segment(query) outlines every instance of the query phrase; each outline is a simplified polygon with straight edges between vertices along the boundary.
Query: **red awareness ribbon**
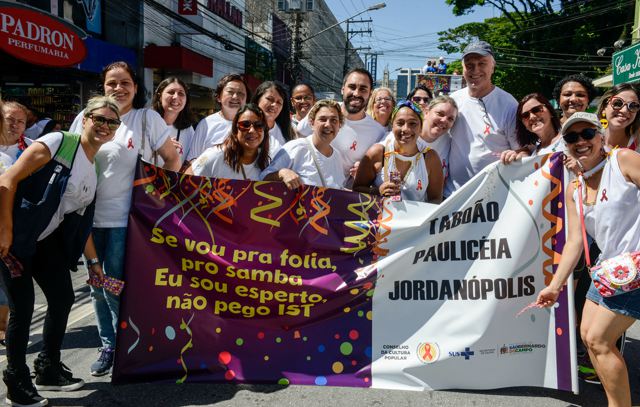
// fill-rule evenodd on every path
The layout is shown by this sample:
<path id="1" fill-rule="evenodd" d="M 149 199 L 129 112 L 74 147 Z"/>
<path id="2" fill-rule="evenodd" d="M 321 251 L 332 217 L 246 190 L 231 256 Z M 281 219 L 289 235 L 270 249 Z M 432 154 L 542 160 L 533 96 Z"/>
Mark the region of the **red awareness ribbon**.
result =
<path id="1" fill-rule="evenodd" d="M 418 180 L 417 187 L 418 192 L 420 190 L 422 190 L 422 184 L 421 180 Z"/>
<path id="2" fill-rule="evenodd" d="M 130 138 L 129 137 L 127 147 L 129 149 L 133 149 L 134 147 L 133 140 L 134 139 Z"/>
<path id="3" fill-rule="evenodd" d="M 600 201 L 602 202 L 604 201 L 608 201 L 608 198 L 606 194 L 607 193 L 606 189 L 607 188 L 603 189 L 602 194 Z"/>
<path id="4" fill-rule="evenodd" d="M 490 125 L 486 125 L 486 127 L 484 131 L 485 136 L 486 135 L 489 135 L 490 133 Z"/>
<path id="5" fill-rule="evenodd" d="M 352 145 L 351 145 L 350 149 L 354 151 L 356 150 L 357 142 L 358 141 L 353 141 Z"/>

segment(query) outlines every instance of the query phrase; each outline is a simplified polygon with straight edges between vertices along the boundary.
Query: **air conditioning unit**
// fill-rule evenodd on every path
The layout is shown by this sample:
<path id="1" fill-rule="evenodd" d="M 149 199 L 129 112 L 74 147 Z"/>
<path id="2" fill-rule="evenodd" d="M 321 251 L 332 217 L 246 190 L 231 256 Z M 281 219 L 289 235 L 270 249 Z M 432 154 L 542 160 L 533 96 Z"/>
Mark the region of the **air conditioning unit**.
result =
<path id="1" fill-rule="evenodd" d="M 298 12 L 313 11 L 315 4 L 314 0 L 278 0 L 277 7 L 279 11 L 290 12 Z"/>

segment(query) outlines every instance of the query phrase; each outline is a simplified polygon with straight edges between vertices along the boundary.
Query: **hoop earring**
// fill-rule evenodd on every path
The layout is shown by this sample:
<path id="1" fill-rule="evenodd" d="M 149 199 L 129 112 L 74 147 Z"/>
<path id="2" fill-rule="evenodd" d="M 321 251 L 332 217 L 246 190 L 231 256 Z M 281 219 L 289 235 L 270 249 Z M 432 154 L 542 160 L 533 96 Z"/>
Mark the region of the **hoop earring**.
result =
<path id="1" fill-rule="evenodd" d="M 608 120 L 606 118 L 606 113 L 604 111 L 601 113 L 602 119 L 601 117 L 600 122 L 601 124 L 603 129 L 606 129 L 608 126 Z"/>

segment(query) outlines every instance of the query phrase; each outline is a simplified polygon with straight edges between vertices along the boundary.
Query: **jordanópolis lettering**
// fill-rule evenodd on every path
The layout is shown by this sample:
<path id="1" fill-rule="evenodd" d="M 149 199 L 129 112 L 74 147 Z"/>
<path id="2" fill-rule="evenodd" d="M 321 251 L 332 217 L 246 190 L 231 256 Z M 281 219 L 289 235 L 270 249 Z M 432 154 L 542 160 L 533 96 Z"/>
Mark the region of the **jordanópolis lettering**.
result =
<path id="1" fill-rule="evenodd" d="M 484 279 L 456 280 L 406 280 L 394 281 L 394 290 L 388 293 L 389 300 L 412 300 L 416 301 L 439 300 L 486 300 L 491 297 L 496 299 L 517 298 L 527 296 L 532 296 L 535 292 L 535 276 L 521 276 L 516 279 L 512 278 Z"/>

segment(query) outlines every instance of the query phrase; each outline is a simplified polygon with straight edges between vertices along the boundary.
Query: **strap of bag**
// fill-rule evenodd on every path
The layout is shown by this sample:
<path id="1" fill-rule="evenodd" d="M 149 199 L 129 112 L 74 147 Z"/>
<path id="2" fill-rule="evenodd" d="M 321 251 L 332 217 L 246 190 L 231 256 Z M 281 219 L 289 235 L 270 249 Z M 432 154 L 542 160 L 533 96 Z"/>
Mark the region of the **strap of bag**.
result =
<path id="1" fill-rule="evenodd" d="M 143 108 L 142 111 L 143 111 L 142 120 L 142 132 L 141 151 L 140 156 L 144 157 L 146 138 L 147 113 L 149 109 L 147 108 Z M 154 166 L 157 166 L 158 160 L 158 155 L 157 151 L 152 149 L 152 159 Z"/>
<path id="2" fill-rule="evenodd" d="M 591 261 L 589 253 L 589 248 L 587 240 L 586 228 L 584 218 L 583 197 L 582 199 L 583 194 L 582 191 L 584 180 L 580 173 L 577 183 L 578 192 L 579 210 L 581 226 L 582 235 L 584 248 L 585 259 L 588 270 L 591 268 Z"/>
<path id="3" fill-rule="evenodd" d="M 325 178 L 322 173 L 315 151 L 315 149 L 311 140 L 309 139 L 312 137 L 305 137 L 306 140 L 309 145 L 309 149 L 311 153 L 317 172 L 321 180 L 322 186 L 326 188 L 326 183 Z"/>

